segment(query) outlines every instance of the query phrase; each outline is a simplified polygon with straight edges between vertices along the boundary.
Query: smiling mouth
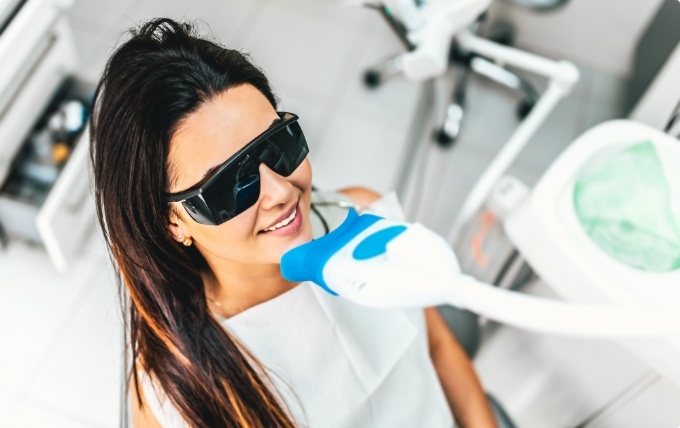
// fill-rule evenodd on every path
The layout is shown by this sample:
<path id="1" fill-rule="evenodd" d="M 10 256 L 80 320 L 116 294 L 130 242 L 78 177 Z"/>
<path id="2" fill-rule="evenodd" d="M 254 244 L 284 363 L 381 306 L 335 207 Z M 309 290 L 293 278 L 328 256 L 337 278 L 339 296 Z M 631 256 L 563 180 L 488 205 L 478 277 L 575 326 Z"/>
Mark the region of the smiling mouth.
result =
<path id="1" fill-rule="evenodd" d="M 300 201 L 299 199 L 291 209 L 290 213 L 287 217 L 280 220 L 276 223 L 268 227 L 257 232 L 257 234 L 267 234 L 271 233 L 274 235 L 287 234 L 286 232 L 292 227 L 296 230 L 299 226 L 301 212 L 300 211 Z"/>
<path id="2" fill-rule="evenodd" d="M 284 227 L 291 223 L 296 217 L 297 215 L 297 206 L 296 206 L 290 216 L 276 224 L 268 228 L 262 230 L 261 232 L 265 233 L 268 232 L 276 230 Z"/>

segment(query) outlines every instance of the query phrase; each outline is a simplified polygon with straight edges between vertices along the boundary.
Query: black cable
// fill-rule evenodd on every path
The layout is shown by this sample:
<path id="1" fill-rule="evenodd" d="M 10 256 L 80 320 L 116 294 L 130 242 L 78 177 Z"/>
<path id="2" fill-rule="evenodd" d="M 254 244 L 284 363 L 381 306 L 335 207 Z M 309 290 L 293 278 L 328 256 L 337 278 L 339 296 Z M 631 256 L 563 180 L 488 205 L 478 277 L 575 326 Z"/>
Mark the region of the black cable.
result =
<path id="1" fill-rule="evenodd" d="M 316 207 L 314 203 L 312 203 L 311 206 L 311 210 L 315 213 L 322 223 L 323 226 L 325 231 L 324 235 L 328 234 L 329 232 L 329 227 L 325 219 L 321 214 Z"/>
<path id="2" fill-rule="evenodd" d="M 505 276 L 508 272 L 511 266 L 515 261 L 519 255 L 518 249 L 513 249 L 511 255 L 506 259 L 501 268 L 495 277 L 492 283 L 493 285 L 498 286 L 500 285 Z"/>

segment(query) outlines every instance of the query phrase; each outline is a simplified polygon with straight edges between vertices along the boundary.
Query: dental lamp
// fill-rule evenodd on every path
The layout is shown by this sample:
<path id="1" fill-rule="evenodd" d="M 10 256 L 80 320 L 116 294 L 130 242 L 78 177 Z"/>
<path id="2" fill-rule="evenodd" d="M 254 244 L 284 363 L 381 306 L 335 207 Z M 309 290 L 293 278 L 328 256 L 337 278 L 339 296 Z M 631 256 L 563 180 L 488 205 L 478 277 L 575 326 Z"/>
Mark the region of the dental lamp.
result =
<path id="1" fill-rule="evenodd" d="M 329 234 L 287 251 L 281 258 L 281 270 L 284 277 L 291 281 L 312 281 L 329 293 L 362 305 L 379 308 L 421 307 L 448 304 L 475 312 L 490 319 L 521 328 L 538 332 L 585 337 L 622 338 L 680 335 L 680 312 L 676 306 L 670 305 L 628 303 L 624 304 L 577 304 L 532 296 L 495 287 L 481 282 L 461 272 L 455 255 L 444 239 L 418 223 L 410 224 L 388 220 L 372 214 L 359 214 L 351 208 L 345 221 Z"/>

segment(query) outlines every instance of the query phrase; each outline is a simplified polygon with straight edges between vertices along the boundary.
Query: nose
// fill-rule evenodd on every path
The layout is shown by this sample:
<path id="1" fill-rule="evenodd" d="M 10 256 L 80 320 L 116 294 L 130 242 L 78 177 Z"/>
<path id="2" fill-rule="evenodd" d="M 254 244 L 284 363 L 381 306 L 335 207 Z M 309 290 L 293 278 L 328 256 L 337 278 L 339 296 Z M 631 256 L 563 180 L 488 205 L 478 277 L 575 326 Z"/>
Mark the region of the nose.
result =
<path id="1" fill-rule="evenodd" d="M 293 198 L 294 185 L 284 177 L 278 174 L 268 167 L 264 162 L 259 165 L 260 181 L 260 206 L 266 210 L 274 208 L 278 205 L 286 206 Z"/>

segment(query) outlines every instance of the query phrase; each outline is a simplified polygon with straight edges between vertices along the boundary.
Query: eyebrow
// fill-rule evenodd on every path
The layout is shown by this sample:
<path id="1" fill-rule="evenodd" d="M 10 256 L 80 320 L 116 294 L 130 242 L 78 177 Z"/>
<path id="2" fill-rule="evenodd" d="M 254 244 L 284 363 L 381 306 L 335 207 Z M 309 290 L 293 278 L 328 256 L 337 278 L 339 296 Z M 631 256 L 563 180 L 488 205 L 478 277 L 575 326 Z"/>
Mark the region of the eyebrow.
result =
<path id="1" fill-rule="evenodd" d="M 219 168 L 220 166 L 224 164 L 224 160 L 223 162 L 210 168 L 206 171 L 201 179 L 201 181 L 211 174 L 213 172 Z M 282 121 L 283 119 L 279 117 L 276 117 L 267 128 L 268 129 L 270 128 L 277 123 Z"/>

